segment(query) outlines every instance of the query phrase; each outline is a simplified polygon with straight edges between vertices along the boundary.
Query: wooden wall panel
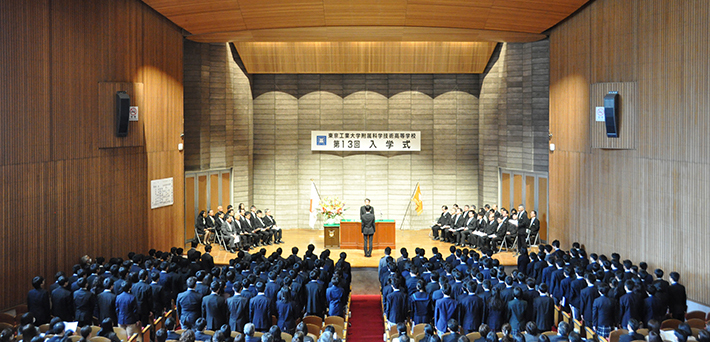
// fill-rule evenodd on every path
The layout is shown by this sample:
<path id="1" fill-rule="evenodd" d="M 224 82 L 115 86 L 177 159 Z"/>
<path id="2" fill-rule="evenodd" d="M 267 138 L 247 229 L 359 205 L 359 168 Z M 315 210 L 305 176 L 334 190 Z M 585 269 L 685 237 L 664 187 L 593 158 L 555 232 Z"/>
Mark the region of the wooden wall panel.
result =
<path id="1" fill-rule="evenodd" d="M 182 115 L 181 61 L 182 37 L 179 29 L 138 0 L 97 2 L 68 0 L 42 1 L 9 0 L 0 2 L 0 43 L 4 47 L 0 53 L 0 131 L 0 205 L 5 222 L 0 232 L 6 247 L 1 251 L 0 268 L 5 274 L 0 280 L 0 309 L 24 302 L 33 276 L 42 274 L 50 283 L 58 270 L 67 271 L 85 254 L 95 257 L 125 256 L 129 251 L 144 253 L 151 247 L 163 249 L 182 244 L 182 239 L 159 239 L 155 235 L 173 236 L 173 222 L 159 217 L 149 210 L 149 180 L 156 176 L 177 178 L 175 205 L 162 210 L 166 217 L 178 217 L 180 230 L 184 219 L 182 207 L 183 178 L 182 159 L 175 147 L 181 131 Z M 104 131 L 102 118 L 98 98 L 100 85 L 108 83 L 143 84 L 146 103 L 140 111 L 147 128 L 144 132 L 134 131 L 143 146 L 102 149 L 102 136 L 115 134 L 115 129 Z M 143 77 L 140 72 L 146 68 L 154 69 L 156 77 Z M 150 155 L 147 151 L 167 151 L 172 151 Z"/>
<path id="2" fill-rule="evenodd" d="M 262 74 L 319 73 L 323 74 L 370 73 L 483 73 L 497 43 L 489 42 L 236 42 L 235 45 L 249 73 Z"/>
<path id="3" fill-rule="evenodd" d="M 511 173 L 501 173 L 501 202 L 500 206 L 505 207 L 509 206 L 512 202 L 511 195 Z"/>
<path id="4" fill-rule="evenodd" d="M 200 211 L 205 209 L 200 208 L 195 212 L 195 177 L 186 177 L 185 180 L 185 240 L 189 239 L 194 238 L 195 233 L 194 232 L 195 220 Z"/>
<path id="5" fill-rule="evenodd" d="M 588 251 L 607 254 L 618 252 L 635 262 L 646 261 L 650 267 L 679 272 L 691 300 L 710 305 L 710 289 L 706 286 L 710 273 L 707 267 L 710 257 L 704 250 L 710 239 L 702 214 L 710 197 L 710 181 L 707 148 L 710 140 L 705 132 L 708 125 L 707 107 L 710 102 L 710 70 L 707 55 L 710 50 L 710 42 L 707 37 L 710 3 L 678 0 L 627 1 L 619 0 L 597 0 L 551 31 L 551 130 L 558 148 L 550 157 L 550 239 L 558 238 L 567 248 L 573 240 L 585 244 Z M 594 140 L 583 130 L 589 130 L 589 110 L 576 105 L 589 99 L 589 85 L 598 82 L 636 82 L 638 91 L 637 150 L 588 150 Z"/>
<path id="6" fill-rule="evenodd" d="M 591 148 L 617 149 L 636 149 L 637 144 L 638 122 L 638 91 L 636 82 L 609 82 L 607 83 L 595 83 L 590 85 L 590 104 L 589 113 Z M 605 122 L 597 122 L 595 119 L 595 107 L 602 107 L 604 98 L 611 91 L 617 91 L 619 94 L 619 109 L 616 114 L 618 122 L 618 128 L 619 138 L 608 138 L 606 132 L 606 126 Z"/>

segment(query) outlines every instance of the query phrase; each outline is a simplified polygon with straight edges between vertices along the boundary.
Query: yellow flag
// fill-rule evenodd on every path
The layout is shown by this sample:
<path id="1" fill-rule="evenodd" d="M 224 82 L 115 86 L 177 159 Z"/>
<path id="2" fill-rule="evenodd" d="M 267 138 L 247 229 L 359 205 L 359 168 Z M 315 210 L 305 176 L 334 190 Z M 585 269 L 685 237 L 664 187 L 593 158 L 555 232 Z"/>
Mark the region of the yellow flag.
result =
<path id="1" fill-rule="evenodd" d="M 418 217 L 423 211 L 423 203 L 421 199 L 420 200 L 421 190 L 419 184 L 417 184 L 417 189 L 416 187 L 415 193 L 412 199 L 412 200 L 415 204 L 415 209 L 417 213 Z"/>

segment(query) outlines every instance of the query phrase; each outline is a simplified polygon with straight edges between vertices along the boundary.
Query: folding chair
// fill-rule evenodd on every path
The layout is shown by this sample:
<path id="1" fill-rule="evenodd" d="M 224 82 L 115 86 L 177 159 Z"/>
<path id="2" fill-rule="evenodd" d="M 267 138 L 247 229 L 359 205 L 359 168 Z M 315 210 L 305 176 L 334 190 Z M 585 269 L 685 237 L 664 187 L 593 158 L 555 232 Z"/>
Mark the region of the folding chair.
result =
<path id="1" fill-rule="evenodd" d="M 197 228 L 194 228 L 195 233 L 195 237 L 198 241 L 199 244 L 204 244 L 203 240 L 200 236 L 200 235 L 197 230 Z"/>
<path id="2" fill-rule="evenodd" d="M 221 232 L 219 230 L 215 229 L 214 234 L 213 234 L 218 245 L 219 245 L 225 250 L 229 249 L 228 248 L 224 239 Z"/>

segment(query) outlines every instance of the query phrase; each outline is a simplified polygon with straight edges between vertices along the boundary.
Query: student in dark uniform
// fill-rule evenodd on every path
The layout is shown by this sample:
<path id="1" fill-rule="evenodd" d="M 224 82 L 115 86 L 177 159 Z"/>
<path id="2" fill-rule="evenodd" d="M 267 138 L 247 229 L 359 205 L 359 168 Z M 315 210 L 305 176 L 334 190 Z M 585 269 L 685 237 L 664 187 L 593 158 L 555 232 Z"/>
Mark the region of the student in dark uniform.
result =
<path id="1" fill-rule="evenodd" d="M 219 281 L 213 281 L 210 286 L 211 294 L 202 298 L 201 308 L 202 316 L 205 320 L 207 329 L 215 331 L 221 328 L 225 324 L 227 323 L 227 317 L 228 313 L 226 301 L 219 293 L 221 288 L 221 285 Z"/>
<path id="2" fill-rule="evenodd" d="M 28 292 L 27 301 L 28 310 L 32 313 L 35 319 L 35 325 L 39 326 L 50 322 L 51 309 L 50 304 L 50 297 L 48 292 L 43 289 L 45 282 L 44 278 L 40 276 L 36 276 L 32 280 L 33 289 Z"/>

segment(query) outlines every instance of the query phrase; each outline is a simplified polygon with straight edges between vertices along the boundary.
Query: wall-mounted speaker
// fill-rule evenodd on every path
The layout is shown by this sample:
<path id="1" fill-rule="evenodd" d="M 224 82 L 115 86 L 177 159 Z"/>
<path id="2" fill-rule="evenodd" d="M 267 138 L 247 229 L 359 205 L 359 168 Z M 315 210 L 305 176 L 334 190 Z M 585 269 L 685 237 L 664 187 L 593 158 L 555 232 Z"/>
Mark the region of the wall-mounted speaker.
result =
<path id="1" fill-rule="evenodd" d="M 607 95 L 604 96 L 604 108 L 606 129 L 608 138 L 618 138 L 619 136 L 618 126 L 619 108 L 619 96 L 618 92 L 614 91 L 610 91 Z"/>
<path id="2" fill-rule="evenodd" d="M 130 99 L 129 95 L 124 91 L 118 91 L 116 94 L 116 137 L 126 137 L 128 133 Z"/>

